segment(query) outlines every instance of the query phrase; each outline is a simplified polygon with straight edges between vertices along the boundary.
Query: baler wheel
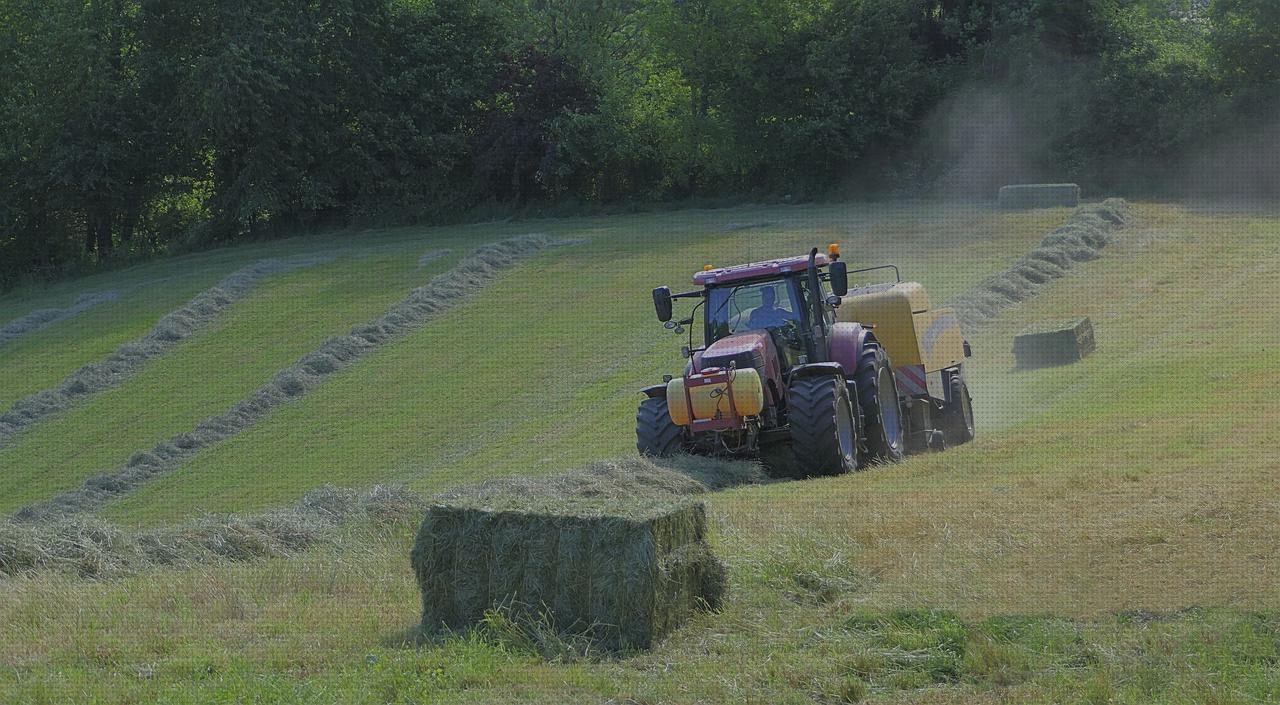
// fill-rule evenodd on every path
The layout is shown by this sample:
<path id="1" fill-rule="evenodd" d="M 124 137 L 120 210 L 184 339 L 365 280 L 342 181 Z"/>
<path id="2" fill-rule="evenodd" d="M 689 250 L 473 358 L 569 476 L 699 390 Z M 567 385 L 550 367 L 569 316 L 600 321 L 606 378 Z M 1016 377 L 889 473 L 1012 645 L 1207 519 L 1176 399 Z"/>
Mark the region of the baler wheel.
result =
<path id="1" fill-rule="evenodd" d="M 856 469 L 858 441 L 853 411 L 844 379 L 838 376 L 816 376 L 793 381 L 788 394 L 788 422 L 790 430 L 792 451 L 796 461 L 796 471 L 799 477 L 841 474 Z"/>
<path id="2" fill-rule="evenodd" d="M 953 374 L 950 379 L 950 396 L 951 402 L 946 405 L 941 418 L 941 426 L 949 446 L 957 446 L 973 440 L 976 434 L 972 402 L 967 386 L 960 374 Z"/>
<path id="3" fill-rule="evenodd" d="M 637 449 L 641 455 L 653 457 L 666 457 L 674 455 L 682 449 L 683 441 L 683 429 L 672 421 L 666 397 L 651 397 L 643 400 L 639 406 L 636 419 Z"/>

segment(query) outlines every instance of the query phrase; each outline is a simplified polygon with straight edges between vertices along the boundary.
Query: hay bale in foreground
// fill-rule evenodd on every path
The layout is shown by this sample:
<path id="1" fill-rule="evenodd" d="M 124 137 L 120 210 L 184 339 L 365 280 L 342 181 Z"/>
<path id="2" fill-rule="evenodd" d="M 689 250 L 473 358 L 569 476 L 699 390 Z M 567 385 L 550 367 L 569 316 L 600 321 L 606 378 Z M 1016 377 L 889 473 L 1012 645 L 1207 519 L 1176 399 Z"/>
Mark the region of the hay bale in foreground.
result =
<path id="1" fill-rule="evenodd" d="M 1059 207 L 1075 207 L 1079 205 L 1082 191 L 1077 184 L 1025 184 L 1023 185 L 1011 185 L 1000 188 L 998 194 L 998 204 L 1001 209 L 1021 209 Z"/>
<path id="2" fill-rule="evenodd" d="M 510 490 L 494 483 L 470 494 L 456 494 L 427 509 L 410 558 L 422 593 L 424 630 L 463 629 L 480 623 L 491 609 L 508 609 L 514 618 L 552 626 L 559 633 L 589 638 L 597 648 L 613 651 L 648 649 L 698 609 L 719 607 L 726 587 L 725 570 L 706 544 L 707 525 L 704 506 L 679 492 L 659 491 L 645 495 L 627 491 L 622 498 L 558 493 L 563 481 L 540 486 L 534 481 L 520 481 Z"/>
<path id="3" fill-rule="evenodd" d="M 1042 322 L 1025 328 L 1015 337 L 1013 350 L 1018 368 L 1032 368 L 1073 363 L 1091 353 L 1096 347 L 1093 329 L 1089 317 L 1081 317 L 1071 319 Z"/>

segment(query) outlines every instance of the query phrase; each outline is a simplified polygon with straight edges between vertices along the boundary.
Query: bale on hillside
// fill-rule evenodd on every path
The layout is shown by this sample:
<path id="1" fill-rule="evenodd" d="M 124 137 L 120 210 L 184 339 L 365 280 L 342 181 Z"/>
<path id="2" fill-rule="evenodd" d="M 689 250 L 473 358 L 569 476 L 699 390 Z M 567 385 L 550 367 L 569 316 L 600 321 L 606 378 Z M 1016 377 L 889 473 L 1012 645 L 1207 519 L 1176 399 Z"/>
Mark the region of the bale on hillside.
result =
<path id="1" fill-rule="evenodd" d="M 718 608 L 726 588 L 725 569 L 708 548 L 705 506 L 685 496 L 699 483 L 645 488 L 646 482 L 633 483 L 618 495 L 610 495 L 608 485 L 594 485 L 590 478 L 602 476 L 588 470 L 569 483 L 587 492 L 564 492 L 567 474 L 545 484 L 525 479 L 507 486 L 499 481 L 444 498 L 427 510 L 410 557 L 422 595 L 424 630 L 462 629 L 479 624 L 492 609 L 509 609 L 514 617 L 551 625 L 562 634 L 586 637 L 602 650 L 621 651 L 650 648 L 697 609 Z"/>
<path id="2" fill-rule="evenodd" d="M 1081 188 L 1075 184 L 1026 184 L 1004 186 L 998 190 L 998 206 L 1003 209 L 1021 209 L 1059 207 L 1076 207 L 1080 204 Z"/>
<path id="3" fill-rule="evenodd" d="M 1093 351 L 1096 347 L 1093 329 L 1089 317 L 1041 322 L 1025 328 L 1015 337 L 1013 350 L 1018 368 L 1031 368 L 1072 363 L 1079 360 Z"/>

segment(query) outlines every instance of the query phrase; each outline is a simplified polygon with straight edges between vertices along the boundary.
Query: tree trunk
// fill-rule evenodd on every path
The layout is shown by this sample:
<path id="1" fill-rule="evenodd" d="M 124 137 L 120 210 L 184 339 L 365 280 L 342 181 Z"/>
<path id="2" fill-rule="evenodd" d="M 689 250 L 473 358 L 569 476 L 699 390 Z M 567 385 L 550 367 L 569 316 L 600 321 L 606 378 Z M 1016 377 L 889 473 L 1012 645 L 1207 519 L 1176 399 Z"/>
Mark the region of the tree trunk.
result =
<path id="1" fill-rule="evenodd" d="M 100 259 L 108 256 L 112 253 L 113 247 L 113 243 L 110 217 L 100 217 L 99 227 L 97 233 L 97 243 L 98 255 Z"/>
<path id="2" fill-rule="evenodd" d="M 105 208 L 90 208 L 86 214 L 86 226 L 85 245 L 86 253 L 92 254 L 96 251 L 100 259 L 109 256 L 113 248 L 112 231 L 112 218 Z"/>

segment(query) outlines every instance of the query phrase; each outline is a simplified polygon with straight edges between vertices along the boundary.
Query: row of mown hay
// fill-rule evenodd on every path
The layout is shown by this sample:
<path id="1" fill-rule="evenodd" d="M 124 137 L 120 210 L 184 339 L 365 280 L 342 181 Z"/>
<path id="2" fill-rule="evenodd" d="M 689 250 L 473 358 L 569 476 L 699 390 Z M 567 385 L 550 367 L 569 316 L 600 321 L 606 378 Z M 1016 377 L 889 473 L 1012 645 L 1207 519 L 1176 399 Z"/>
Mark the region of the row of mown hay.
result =
<path id="1" fill-rule="evenodd" d="M 136 452 L 123 466 L 112 472 L 89 477 L 82 486 L 58 495 L 54 498 L 22 508 L 15 516 L 20 521 L 37 521 L 72 513 L 92 511 L 111 500 L 128 493 L 163 474 L 171 472 L 205 448 L 232 437 L 264 419 L 273 409 L 303 396 L 330 377 L 393 340 L 425 324 L 479 292 L 508 269 L 549 247 L 564 244 L 543 236 L 522 236 L 482 246 L 465 257 L 456 267 L 431 279 L 425 286 L 415 289 L 380 317 L 351 331 L 348 335 L 330 338 L 224 413 L 200 422 L 194 429 L 161 442 L 149 451 Z"/>
<path id="2" fill-rule="evenodd" d="M 687 460 L 687 471 L 660 466 L 647 459 L 636 458 L 597 464 L 587 469 L 543 479 L 500 480 L 438 498 L 426 511 L 410 559 L 422 593 L 422 628 L 427 633 L 464 629 L 481 623 L 497 609 L 520 623 L 550 625 L 557 633 L 586 640 L 597 650 L 623 651 L 649 648 L 698 610 L 717 609 L 726 592 L 726 570 L 707 545 L 707 522 L 704 506 L 689 496 L 717 487 L 749 481 L 758 470 L 750 464 L 698 459 Z"/>
<path id="3" fill-rule="evenodd" d="M 59 309 L 53 308 L 33 311 L 0 327 L 0 346 L 10 342 L 26 334 L 31 333 L 58 322 L 77 315 L 97 306 L 118 299 L 119 293 L 112 291 L 106 291 L 81 295 L 68 307 Z"/>
<path id="4" fill-rule="evenodd" d="M 1112 199 L 1079 208 L 1063 225 L 1044 237 L 1039 246 L 1029 252 L 1011 267 L 993 276 L 947 302 L 955 311 L 963 327 L 971 329 L 981 325 L 1004 310 L 1036 295 L 1043 286 L 1066 275 L 1075 264 L 1096 259 L 1111 240 L 1113 229 L 1129 227 L 1135 221 L 1132 209 L 1124 199 Z"/>
<path id="5" fill-rule="evenodd" d="M 54 571 L 97 579 L 113 578 L 158 566 L 193 566 L 220 560 L 235 561 L 294 555 L 331 535 L 334 528 L 358 519 L 383 524 L 404 524 L 421 515 L 426 499 L 405 490 L 377 487 L 363 491 L 326 487 L 310 492 L 295 506 L 255 516 L 204 517 L 178 526 L 131 533 L 92 515 L 75 515 L 37 524 L 0 520 L 0 576 L 15 576 Z"/>
<path id="6" fill-rule="evenodd" d="M 140 371 L 148 361 L 161 355 L 207 326 L 233 303 L 247 294 L 264 277 L 318 264 L 329 258 L 295 258 L 287 260 L 267 259 L 244 267 L 198 295 L 183 306 L 161 318 L 148 333 L 137 339 L 124 344 L 102 360 L 85 365 L 70 375 L 55 388 L 40 391 L 15 402 L 11 408 L 0 415 L 0 446 L 28 427 L 61 412 L 84 397 L 116 387 Z"/>
<path id="7" fill-rule="evenodd" d="M 76 514 L 34 523 L 0 520 L 0 576 L 27 575 L 44 572 L 58 572 L 96 579 L 108 579 L 159 566 L 194 566 L 218 560 L 241 561 L 293 554 L 339 535 L 334 529 L 354 521 L 369 521 L 381 526 L 407 527 L 421 519 L 429 499 L 401 488 L 376 487 L 364 490 L 327 486 L 309 492 L 294 506 L 251 516 L 206 516 L 173 527 L 131 532 L 90 514 Z M 702 458 L 677 458 L 663 461 L 663 466 L 629 461 L 602 464 L 590 469 L 535 480 L 514 478 L 441 494 L 438 501 L 448 502 L 461 494 L 490 492 L 498 488 L 516 492 L 532 486 L 553 487 L 562 495 L 588 501 L 597 496 L 623 497 L 662 493 L 674 499 L 725 487 L 761 481 L 764 477 L 757 465 Z"/>

